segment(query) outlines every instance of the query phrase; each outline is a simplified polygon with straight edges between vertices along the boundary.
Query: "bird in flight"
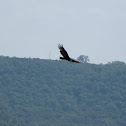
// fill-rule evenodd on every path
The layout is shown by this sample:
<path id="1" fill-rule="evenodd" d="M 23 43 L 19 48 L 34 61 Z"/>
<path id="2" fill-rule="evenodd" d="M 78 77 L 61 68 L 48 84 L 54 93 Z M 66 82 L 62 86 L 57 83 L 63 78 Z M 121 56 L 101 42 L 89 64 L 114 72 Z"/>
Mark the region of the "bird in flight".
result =
<path id="1" fill-rule="evenodd" d="M 70 58 L 67 52 L 64 48 L 63 45 L 58 44 L 58 49 L 59 47 L 60 52 L 63 57 L 60 57 L 60 59 L 70 61 L 70 62 L 81 63 L 78 61 L 74 60 Z"/>

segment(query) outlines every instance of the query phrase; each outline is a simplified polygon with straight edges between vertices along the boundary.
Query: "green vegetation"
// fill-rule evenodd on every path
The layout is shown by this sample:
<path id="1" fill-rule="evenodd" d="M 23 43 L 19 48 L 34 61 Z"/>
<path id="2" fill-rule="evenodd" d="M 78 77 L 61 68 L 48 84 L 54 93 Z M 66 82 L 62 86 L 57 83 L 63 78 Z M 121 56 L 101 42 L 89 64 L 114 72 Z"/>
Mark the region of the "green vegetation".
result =
<path id="1" fill-rule="evenodd" d="M 0 58 L 0 126 L 126 126 L 126 64 L 120 61 L 109 63 L 105 65 L 101 64 L 97 65 L 96 64 L 82 63 L 78 64 L 65 61 L 34 59 L 1 57 Z"/>

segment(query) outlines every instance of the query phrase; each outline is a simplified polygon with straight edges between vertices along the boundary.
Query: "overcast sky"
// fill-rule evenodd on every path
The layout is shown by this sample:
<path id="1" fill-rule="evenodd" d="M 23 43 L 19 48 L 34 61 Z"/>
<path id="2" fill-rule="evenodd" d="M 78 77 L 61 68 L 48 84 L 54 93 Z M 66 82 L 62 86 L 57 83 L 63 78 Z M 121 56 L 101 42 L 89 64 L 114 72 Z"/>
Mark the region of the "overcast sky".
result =
<path id="1" fill-rule="evenodd" d="M 58 43 L 63 44 L 68 53 L 72 58 L 76 59 L 78 56 L 83 55 L 89 56 L 91 63 L 106 63 L 117 60 L 121 61 L 126 62 L 126 0 L 0 0 L 0 55 L 9 56 L 38 58 L 45 59 L 57 59 L 60 55 L 57 45 Z"/>

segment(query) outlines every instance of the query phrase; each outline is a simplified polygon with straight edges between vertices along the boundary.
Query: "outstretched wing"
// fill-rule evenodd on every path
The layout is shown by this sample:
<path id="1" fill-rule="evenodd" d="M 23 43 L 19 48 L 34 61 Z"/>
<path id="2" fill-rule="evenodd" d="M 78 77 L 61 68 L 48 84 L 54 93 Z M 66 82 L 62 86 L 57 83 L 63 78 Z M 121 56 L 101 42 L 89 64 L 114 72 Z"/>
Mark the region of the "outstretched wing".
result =
<path id="1" fill-rule="evenodd" d="M 69 57 L 68 53 L 66 51 L 63 46 L 63 45 L 58 44 L 58 49 L 59 47 L 60 52 L 65 59 L 68 59 Z"/>

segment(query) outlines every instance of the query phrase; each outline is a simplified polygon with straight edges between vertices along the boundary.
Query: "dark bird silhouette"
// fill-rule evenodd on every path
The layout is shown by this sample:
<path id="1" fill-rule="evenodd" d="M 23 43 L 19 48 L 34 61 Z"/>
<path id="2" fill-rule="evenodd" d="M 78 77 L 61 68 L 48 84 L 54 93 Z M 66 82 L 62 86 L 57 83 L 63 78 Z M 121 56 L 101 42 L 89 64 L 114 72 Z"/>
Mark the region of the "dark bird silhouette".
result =
<path id="1" fill-rule="evenodd" d="M 60 53 L 61 53 L 63 57 L 60 57 L 60 59 L 70 61 L 70 62 L 81 63 L 77 61 L 70 58 L 67 52 L 64 48 L 63 45 L 58 44 L 58 49 L 59 47 Z"/>

